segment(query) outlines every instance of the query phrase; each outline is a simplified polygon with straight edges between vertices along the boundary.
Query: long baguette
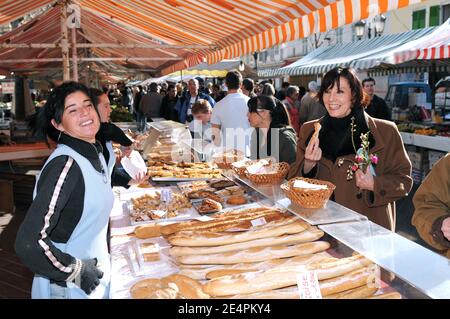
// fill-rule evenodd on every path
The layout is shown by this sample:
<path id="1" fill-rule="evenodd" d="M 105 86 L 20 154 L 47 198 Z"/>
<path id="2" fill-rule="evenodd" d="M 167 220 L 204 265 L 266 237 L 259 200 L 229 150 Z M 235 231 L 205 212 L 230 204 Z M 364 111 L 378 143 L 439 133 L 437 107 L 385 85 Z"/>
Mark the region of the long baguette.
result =
<path id="1" fill-rule="evenodd" d="M 389 292 L 391 293 L 387 293 L 376 295 L 374 295 L 368 298 L 369 299 L 402 299 L 402 297 L 400 293 L 396 292 Z"/>
<path id="2" fill-rule="evenodd" d="M 178 246 L 170 248 L 170 255 L 175 256 L 209 254 L 226 252 L 235 251 L 257 247 L 263 247 L 279 245 L 290 245 L 314 241 L 319 239 L 325 234 L 316 228 L 311 228 L 297 234 L 280 236 L 276 237 L 271 237 L 253 240 L 240 243 L 211 247 L 182 247 Z"/>
<path id="3" fill-rule="evenodd" d="M 377 290 L 377 289 L 374 285 L 370 285 L 364 284 L 363 286 L 348 290 L 334 294 L 329 295 L 324 298 L 327 299 L 360 299 L 367 298 L 373 295 Z"/>
<path id="4" fill-rule="evenodd" d="M 232 227 L 246 221 L 258 218 L 267 216 L 272 217 L 280 217 L 285 216 L 281 211 L 277 209 L 266 208 L 262 208 L 257 211 L 253 211 L 249 213 L 242 214 L 241 216 L 237 215 L 226 215 L 222 217 L 218 217 L 213 220 L 209 221 L 199 221 L 195 220 L 193 221 L 176 223 L 162 226 L 161 229 L 161 233 L 166 236 L 173 234 L 182 230 L 207 230 L 212 228 L 216 231 L 224 230 Z"/>
<path id="5" fill-rule="evenodd" d="M 256 227 L 248 231 L 244 232 L 229 233 L 205 232 L 183 231 L 168 237 L 169 243 L 174 246 L 190 246 L 197 247 L 216 246 L 240 243 L 263 238 L 280 236 L 287 234 L 294 234 L 302 232 L 309 228 L 309 224 L 294 217 L 289 217 L 284 219 Z"/>
<path id="6" fill-rule="evenodd" d="M 248 263 L 268 260 L 273 259 L 282 258 L 312 254 L 318 252 L 324 251 L 330 247 L 329 242 L 317 241 L 318 242 L 306 243 L 290 246 L 275 246 L 259 248 L 254 248 L 238 251 L 240 252 L 232 252 L 216 254 L 198 255 L 192 255 L 176 257 L 177 261 L 182 264 L 227 264 Z"/>
<path id="7" fill-rule="evenodd" d="M 203 286 L 204 291 L 210 295 L 215 296 L 224 296 L 238 294 L 246 294 L 288 287 L 296 284 L 298 274 L 303 271 L 316 271 L 319 280 L 341 276 L 357 269 L 361 269 L 371 262 L 360 256 L 354 256 L 336 261 L 306 265 L 299 267 L 281 267 L 264 271 L 225 277 L 221 277 L 210 281 Z M 335 280 L 332 285 L 325 279 L 322 293 L 322 284 L 320 285 L 322 294 L 331 294 L 360 286 L 361 284 L 344 289 L 337 287 Z M 347 283 L 347 278 L 343 277 L 339 277 L 341 281 Z"/>

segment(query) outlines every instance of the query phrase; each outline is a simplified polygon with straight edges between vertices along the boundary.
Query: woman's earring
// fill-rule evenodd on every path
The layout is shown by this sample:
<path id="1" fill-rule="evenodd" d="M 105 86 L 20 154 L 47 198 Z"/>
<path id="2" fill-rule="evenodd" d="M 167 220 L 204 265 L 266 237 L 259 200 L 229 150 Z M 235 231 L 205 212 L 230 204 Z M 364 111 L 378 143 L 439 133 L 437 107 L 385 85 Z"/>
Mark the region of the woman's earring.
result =
<path id="1" fill-rule="evenodd" d="M 57 144 L 59 142 L 62 132 L 61 130 L 60 132 L 57 140 Z"/>

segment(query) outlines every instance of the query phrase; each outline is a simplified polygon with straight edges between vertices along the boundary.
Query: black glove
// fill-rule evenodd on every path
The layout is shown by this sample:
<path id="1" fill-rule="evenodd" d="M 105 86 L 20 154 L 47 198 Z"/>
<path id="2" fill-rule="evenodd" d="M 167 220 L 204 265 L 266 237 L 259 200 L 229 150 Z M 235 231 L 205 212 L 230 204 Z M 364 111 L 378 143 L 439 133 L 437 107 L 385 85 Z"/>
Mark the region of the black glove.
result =
<path id="1" fill-rule="evenodd" d="M 75 284 L 77 285 L 88 295 L 92 293 L 100 283 L 99 279 L 103 278 L 103 272 L 98 269 L 97 264 L 97 258 L 82 260 L 82 264 L 80 273 L 79 277 L 75 279 Z"/>

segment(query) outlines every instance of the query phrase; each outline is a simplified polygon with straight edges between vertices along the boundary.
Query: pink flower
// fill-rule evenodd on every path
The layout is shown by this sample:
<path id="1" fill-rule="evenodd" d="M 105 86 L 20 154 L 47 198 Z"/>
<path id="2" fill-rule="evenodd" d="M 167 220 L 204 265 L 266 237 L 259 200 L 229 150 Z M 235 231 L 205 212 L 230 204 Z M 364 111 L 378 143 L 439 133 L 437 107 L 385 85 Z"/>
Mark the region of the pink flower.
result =
<path id="1" fill-rule="evenodd" d="M 356 165 L 352 165 L 352 167 L 351 168 L 353 172 L 356 172 L 358 170 L 358 166 Z"/>
<path id="2" fill-rule="evenodd" d="M 375 165 L 376 165 L 378 161 L 378 157 L 375 155 L 371 155 L 370 158 L 371 162 Z"/>
<path id="3" fill-rule="evenodd" d="M 359 155 L 356 155 L 355 158 L 356 162 L 359 163 L 363 162 L 363 157 Z"/>

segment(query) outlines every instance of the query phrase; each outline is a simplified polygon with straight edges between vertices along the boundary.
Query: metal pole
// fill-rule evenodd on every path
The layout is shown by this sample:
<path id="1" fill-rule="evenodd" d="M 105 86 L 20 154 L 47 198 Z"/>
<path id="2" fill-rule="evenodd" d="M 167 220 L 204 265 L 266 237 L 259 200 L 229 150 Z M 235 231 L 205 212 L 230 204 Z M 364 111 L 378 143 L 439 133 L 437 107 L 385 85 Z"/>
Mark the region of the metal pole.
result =
<path id="1" fill-rule="evenodd" d="M 74 28 L 71 29 L 72 41 L 72 55 L 73 75 L 73 80 L 77 82 L 78 82 L 79 79 L 78 74 L 77 47 L 76 42 L 76 29 Z"/>
<path id="2" fill-rule="evenodd" d="M 94 57 L 88 57 L 84 58 L 77 58 L 78 62 L 85 62 L 114 61 L 134 60 L 138 61 L 178 61 L 183 60 L 183 58 L 173 57 L 110 57 L 106 58 Z M 65 61 L 61 58 L 40 58 L 36 59 L 12 59 L 0 60 L 0 65 L 6 63 L 21 63 L 44 62 L 58 62 Z M 68 61 L 72 60 L 67 57 Z"/>
<path id="3" fill-rule="evenodd" d="M 77 44 L 77 48 L 120 48 L 135 49 L 139 48 L 148 49 L 211 49 L 213 50 L 218 48 L 214 46 L 200 45 L 185 45 L 187 46 L 179 45 L 150 44 L 141 44 L 125 43 L 121 44 L 111 43 L 81 43 Z M 0 48 L 15 48 L 19 49 L 40 48 L 57 48 L 61 46 L 60 43 L 34 43 L 30 44 L 24 43 L 0 43 Z"/>
<path id="4" fill-rule="evenodd" d="M 70 79 L 70 74 L 69 55 L 68 36 L 67 19 L 67 15 L 66 4 L 62 2 L 61 7 L 61 49 L 62 53 L 63 71 L 63 81 L 69 81 Z"/>

